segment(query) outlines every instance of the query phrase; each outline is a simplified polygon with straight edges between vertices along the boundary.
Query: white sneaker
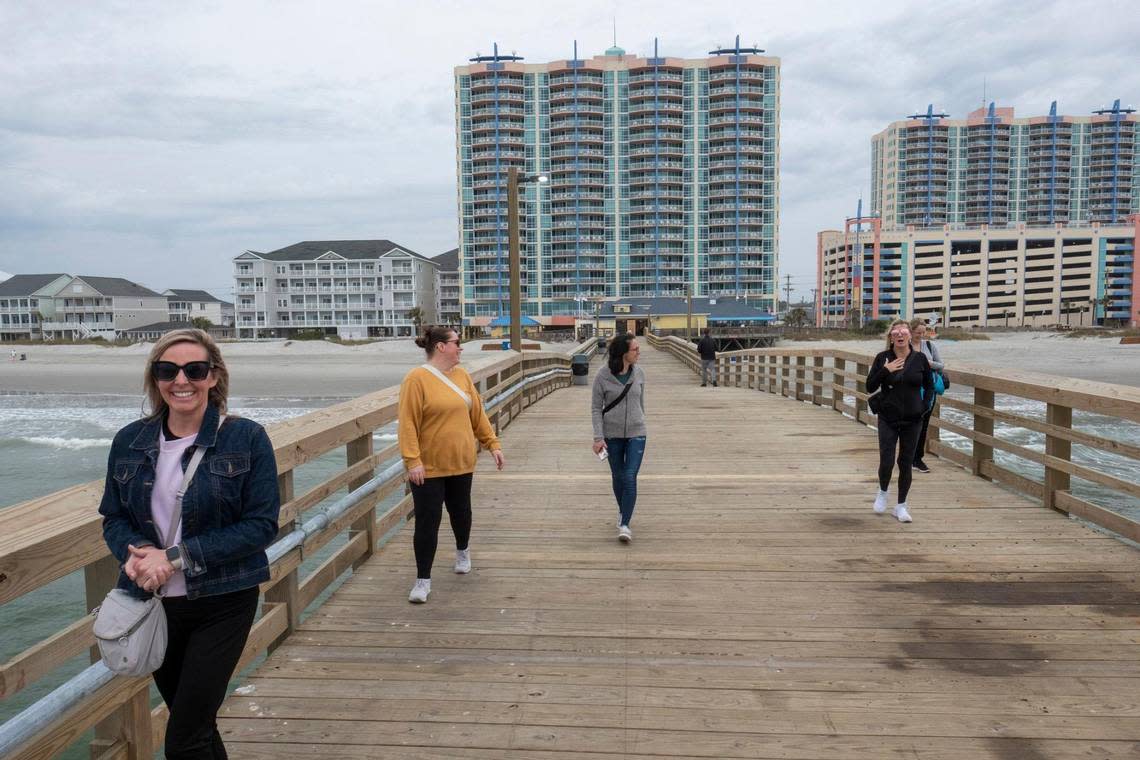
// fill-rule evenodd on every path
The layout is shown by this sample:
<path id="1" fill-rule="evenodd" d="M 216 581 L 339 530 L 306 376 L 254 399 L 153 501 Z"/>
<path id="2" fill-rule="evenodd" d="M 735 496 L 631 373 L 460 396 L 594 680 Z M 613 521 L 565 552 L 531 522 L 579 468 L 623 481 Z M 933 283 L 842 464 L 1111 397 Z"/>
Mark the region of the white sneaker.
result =
<path id="1" fill-rule="evenodd" d="M 883 514 L 886 510 L 887 506 L 888 492 L 879 490 L 873 506 L 873 511 L 877 514 Z"/>
<path id="2" fill-rule="evenodd" d="M 621 525 L 618 530 L 618 536 L 620 542 L 629 543 L 632 541 L 632 533 L 628 525 Z"/>
<path id="3" fill-rule="evenodd" d="M 458 574 L 466 574 L 470 572 L 472 568 L 470 556 L 470 549 L 456 551 L 456 558 L 454 566 L 454 572 Z"/>
<path id="4" fill-rule="evenodd" d="M 906 503 L 900 503 L 894 508 L 893 513 L 899 522 L 908 523 L 912 522 L 912 519 L 908 511 Z"/>
<path id="5" fill-rule="evenodd" d="M 426 602 L 431 590 L 431 579 L 418 578 L 414 586 L 409 595 L 409 602 L 421 604 Z"/>

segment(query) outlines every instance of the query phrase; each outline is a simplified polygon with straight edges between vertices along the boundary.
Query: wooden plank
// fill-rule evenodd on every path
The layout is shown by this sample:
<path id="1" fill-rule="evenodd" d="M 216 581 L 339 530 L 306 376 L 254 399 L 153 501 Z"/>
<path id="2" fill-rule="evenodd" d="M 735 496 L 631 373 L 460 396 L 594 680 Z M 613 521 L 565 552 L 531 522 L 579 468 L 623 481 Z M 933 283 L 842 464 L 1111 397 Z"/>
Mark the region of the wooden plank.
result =
<path id="1" fill-rule="evenodd" d="M 1140 542 L 1140 523 L 1125 516 L 1076 497 L 1065 491 L 1054 493 L 1054 506 L 1059 509 L 1069 514 L 1086 520 L 1109 530 L 1135 542 Z"/>
<path id="2" fill-rule="evenodd" d="M 63 663 L 93 646 L 94 638 L 92 632 L 94 615 L 87 615 L 48 638 L 14 656 L 0 667 L 0 698 L 7 698 L 27 687 Z"/>
<path id="3" fill-rule="evenodd" d="M 362 532 L 355 535 L 300 583 L 298 595 L 300 607 L 304 610 L 334 581 L 344 572 L 352 567 L 357 560 L 365 555 L 368 548 L 369 534 Z"/>

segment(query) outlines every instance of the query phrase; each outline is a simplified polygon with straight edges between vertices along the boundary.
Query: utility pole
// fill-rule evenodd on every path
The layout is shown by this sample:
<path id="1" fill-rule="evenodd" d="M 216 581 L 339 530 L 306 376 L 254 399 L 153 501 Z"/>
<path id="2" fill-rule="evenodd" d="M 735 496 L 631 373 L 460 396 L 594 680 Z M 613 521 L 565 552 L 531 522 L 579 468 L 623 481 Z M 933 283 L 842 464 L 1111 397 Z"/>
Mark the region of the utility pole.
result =
<path id="1" fill-rule="evenodd" d="M 784 289 L 786 296 L 786 314 L 791 308 L 791 304 L 790 300 L 792 287 L 791 286 L 791 277 L 789 273 L 785 275 L 786 280 Z"/>
<path id="2" fill-rule="evenodd" d="M 819 305 L 817 301 L 818 288 L 815 288 L 810 289 L 812 296 L 813 317 L 817 322 L 818 327 L 818 322 L 822 322 L 822 313 Z"/>
<path id="3" fill-rule="evenodd" d="M 690 284 L 686 284 L 685 289 L 685 295 L 687 303 L 687 317 L 686 340 L 692 342 L 692 289 Z"/>
<path id="4" fill-rule="evenodd" d="M 510 297 L 510 348 L 515 351 L 522 352 L 521 327 L 521 271 L 519 229 L 519 201 L 518 197 L 519 173 L 517 167 L 511 166 L 508 170 L 508 230 Z"/>

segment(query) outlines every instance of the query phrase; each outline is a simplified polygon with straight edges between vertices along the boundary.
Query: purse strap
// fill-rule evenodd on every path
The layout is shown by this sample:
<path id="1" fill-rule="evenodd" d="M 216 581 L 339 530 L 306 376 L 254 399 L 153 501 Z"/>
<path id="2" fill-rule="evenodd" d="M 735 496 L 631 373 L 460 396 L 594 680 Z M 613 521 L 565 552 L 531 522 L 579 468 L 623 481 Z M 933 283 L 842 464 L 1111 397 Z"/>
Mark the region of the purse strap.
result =
<path id="1" fill-rule="evenodd" d="M 469 394 L 463 390 L 437 368 L 429 363 L 424 363 L 422 367 L 430 372 L 462 398 L 469 409 L 472 407 L 472 400 Z"/>
<path id="2" fill-rule="evenodd" d="M 185 471 L 180 487 L 176 493 L 174 510 L 167 534 L 164 538 L 164 546 L 159 548 L 170 548 L 181 521 L 183 500 L 190 484 L 206 452 L 206 447 L 196 445 L 190 461 Z M 226 418 L 226 415 L 220 415 L 218 429 L 219 431 Z"/>
<path id="3" fill-rule="evenodd" d="M 603 408 L 602 413 L 603 416 L 615 407 L 625 398 L 633 384 L 633 377 L 631 376 L 625 385 L 621 393 L 611 402 Z"/>

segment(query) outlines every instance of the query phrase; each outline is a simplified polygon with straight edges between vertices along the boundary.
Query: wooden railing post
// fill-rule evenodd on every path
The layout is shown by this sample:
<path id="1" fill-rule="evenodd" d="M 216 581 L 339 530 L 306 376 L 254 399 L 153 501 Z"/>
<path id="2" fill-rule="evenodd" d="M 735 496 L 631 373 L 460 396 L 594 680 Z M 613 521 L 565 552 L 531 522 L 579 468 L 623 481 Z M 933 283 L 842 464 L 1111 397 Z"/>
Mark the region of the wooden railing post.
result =
<path id="1" fill-rule="evenodd" d="M 1043 502 L 1045 507 L 1056 508 L 1056 496 L 1058 492 L 1068 492 L 1070 488 L 1070 474 L 1052 467 L 1046 462 L 1045 469 L 1044 492 Z M 1061 459 L 1067 462 L 1071 461 L 1072 441 L 1047 434 L 1045 452 L 1046 456 Z M 1072 408 L 1051 403 L 1047 405 L 1046 420 L 1048 424 L 1069 430 L 1072 426 Z"/>
<path id="2" fill-rule="evenodd" d="M 832 374 L 833 386 L 831 393 L 831 404 L 834 411 L 841 413 L 844 400 L 844 394 L 841 389 L 845 387 L 845 378 L 842 373 L 845 371 L 845 360 L 837 357 L 833 359 L 833 370 Z"/>
<path id="3" fill-rule="evenodd" d="M 858 362 L 856 365 L 856 371 L 857 375 L 856 388 L 857 394 L 866 394 L 867 390 L 866 385 L 866 377 L 869 371 L 869 365 L 864 363 Z M 863 413 L 867 408 L 866 400 L 858 395 L 854 397 L 855 416 L 856 421 L 863 422 Z"/>
<path id="4" fill-rule="evenodd" d="M 993 447 L 988 444 L 982 444 L 975 439 L 972 443 L 971 472 L 981 477 L 983 464 L 993 460 Z M 990 416 L 985 416 L 975 413 L 973 417 L 973 432 L 977 434 L 992 436 L 994 431 L 994 419 Z M 990 410 L 994 410 L 995 396 L 993 391 L 974 387 L 974 406 Z"/>
<path id="5" fill-rule="evenodd" d="M 822 385 L 824 381 L 824 374 L 823 370 L 824 364 L 824 356 L 813 356 L 813 372 L 812 376 L 813 380 L 811 398 L 813 405 L 822 405 L 823 391 Z"/>
<path id="6" fill-rule="evenodd" d="M 367 541 L 368 545 L 363 555 L 352 564 L 354 572 L 366 561 L 372 556 L 378 538 L 375 534 L 376 518 L 376 507 L 374 506 L 350 526 L 348 537 L 349 542 L 359 533 L 366 533 L 368 537 Z M 369 432 L 350 442 L 346 446 L 346 463 L 349 468 L 356 463 L 373 456 L 373 432 Z M 349 491 L 353 491 L 368 482 L 374 475 L 374 469 L 370 469 L 359 477 L 349 482 L 347 486 Z"/>
<path id="7" fill-rule="evenodd" d="M 777 393 L 779 368 L 778 365 L 778 357 L 773 355 L 768 355 L 765 357 L 766 373 L 766 391 L 773 394 Z"/>
<path id="8" fill-rule="evenodd" d="M 796 357 L 796 369 L 795 400 L 800 401 L 804 394 L 805 389 L 804 385 L 806 361 L 806 356 L 800 355 Z"/>
<path id="9" fill-rule="evenodd" d="M 85 596 L 86 610 L 90 611 L 101 604 L 105 596 L 116 584 L 119 576 L 120 566 L 117 559 L 113 555 L 109 554 L 84 567 Z M 89 746 L 91 758 L 97 758 L 104 753 L 122 737 L 127 710 L 125 706 L 117 710 L 106 719 L 95 726 L 94 731 L 95 735 Z M 93 663 L 101 660 L 98 646 L 92 645 L 89 654 L 89 661 Z"/>
<path id="10" fill-rule="evenodd" d="M 272 652 L 299 626 L 301 613 L 299 595 L 299 567 L 292 570 L 265 593 L 265 602 L 285 603 L 287 612 L 287 628 L 278 639 L 268 646 L 268 651 Z M 287 503 L 294 498 L 294 482 L 293 471 L 289 470 L 278 475 L 278 486 L 281 503 Z M 279 535 L 284 535 L 292 531 L 300 514 L 296 518 L 281 526 Z"/>

